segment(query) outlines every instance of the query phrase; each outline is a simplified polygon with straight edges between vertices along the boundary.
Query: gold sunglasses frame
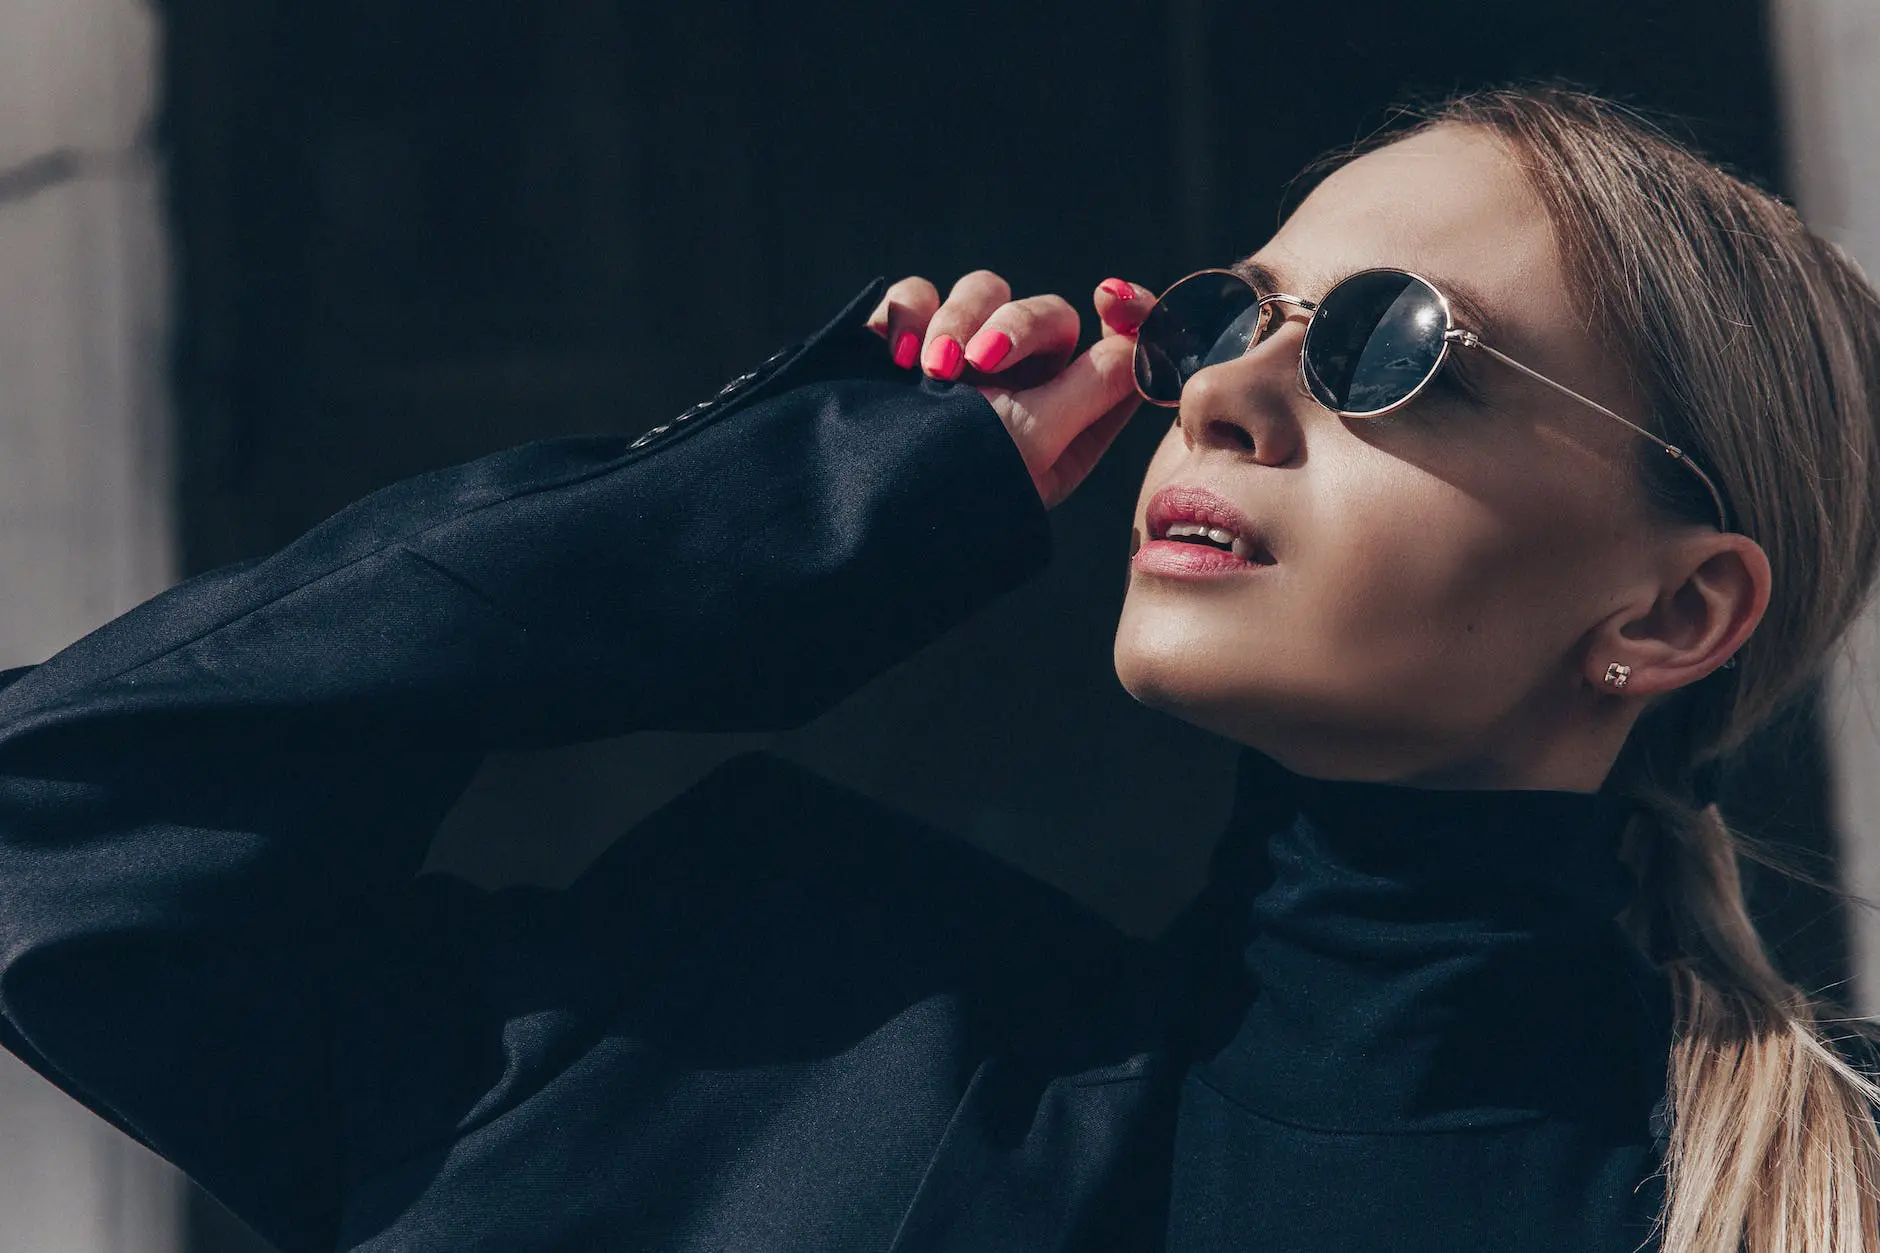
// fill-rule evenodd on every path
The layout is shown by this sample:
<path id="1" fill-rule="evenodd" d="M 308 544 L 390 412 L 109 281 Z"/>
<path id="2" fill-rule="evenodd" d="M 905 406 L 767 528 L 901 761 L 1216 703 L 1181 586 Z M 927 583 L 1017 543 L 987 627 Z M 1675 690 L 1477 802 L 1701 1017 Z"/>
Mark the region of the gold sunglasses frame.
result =
<path id="1" fill-rule="evenodd" d="M 1250 352 L 1265 336 L 1270 308 L 1286 303 L 1306 311 L 1309 315 L 1298 357 L 1299 385 L 1320 406 L 1344 418 L 1365 419 L 1385 416 L 1412 402 L 1440 373 L 1455 346 L 1476 349 L 1557 392 L 1620 423 L 1657 445 L 1699 479 L 1716 509 L 1718 530 L 1729 532 L 1728 517 L 1721 495 L 1711 478 L 1681 449 L 1601 404 L 1548 377 L 1484 342 L 1477 332 L 1457 326 L 1449 298 L 1438 285 L 1412 271 L 1396 267 L 1373 267 L 1342 277 L 1332 291 L 1353 280 L 1379 273 L 1406 276 L 1434 293 L 1444 317 L 1442 348 L 1432 368 L 1407 395 L 1387 406 L 1371 411 L 1344 411 L 1326 404 L 1313 388 L 1306 372 L 1306 347 L 1320 303 L 1284 293 L 1261 294 L 1246 277 L 1232 270 L 1214 268 L 1195 271 L 1163 290 L 1144 317 L 1144 325 L 1168 295 L 1189 280 L 1209 275 L 1224 275 L 1248 287 L 1262 311 L 1261 320 L 1245 351 Z M 1179 408 L 1180 401 L 1159 400 L 1144 391 L 1140 368 L 1132 362 L 1132 379 L 1141 398 L 1158 407 Z"/>

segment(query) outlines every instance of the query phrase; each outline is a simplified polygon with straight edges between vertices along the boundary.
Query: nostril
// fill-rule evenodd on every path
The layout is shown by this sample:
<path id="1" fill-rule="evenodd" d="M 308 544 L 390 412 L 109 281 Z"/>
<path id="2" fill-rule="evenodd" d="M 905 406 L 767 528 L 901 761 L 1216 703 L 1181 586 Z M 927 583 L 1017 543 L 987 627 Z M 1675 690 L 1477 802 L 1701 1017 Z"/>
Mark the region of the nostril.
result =
<path id="1" fill-rule="evenodd" d="M 1253 435 L 1246 427 L 1238 423 L 1216 419 L 1209 422 L 1210 433 L 1221 442 L 1245 450 L 1252 450 L 1255 446 Z"/>

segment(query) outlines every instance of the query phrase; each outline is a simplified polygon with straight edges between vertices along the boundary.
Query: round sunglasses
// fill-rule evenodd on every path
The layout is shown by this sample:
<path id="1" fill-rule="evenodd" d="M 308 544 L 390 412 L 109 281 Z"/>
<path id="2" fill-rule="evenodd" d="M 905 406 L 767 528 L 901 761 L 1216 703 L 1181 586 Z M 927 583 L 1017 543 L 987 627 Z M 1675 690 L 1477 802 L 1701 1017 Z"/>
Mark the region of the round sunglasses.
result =
<path id="1" fill-rule="evenodd" d="M 1261 294 L 1245 276 L 1230 270 L 1203 270 L 1183 278 L 1163 292 L 1138 328 L 1134 369 L 1137 389 L 1150 404 L 1177 407 L 1184 384 L 1200 369 L 1241 357 L 1264 337 L 1280 304 L 1298 307 L 1309 315 L 1299 361 L 1301 386 L 1323 407 L 1345 418 L 1375 418 L 1393 412 L 1416 398 L 1442 370 L 1454 346 L 1479 350 L 1552 389 L 1619 422 L 1658 445 L 1700 480 L 1715 508 L 1719 530 L 1730 529 L 1722 498 L 1711 478 L 1682 451 L 1624 417 L 1485 344 L 1475 331 L 1456 327 L 1449 299 L 1427 279 L 1398 268 L 1373 268 L 1344 277 L 1317 303 L 1284 293 Z"/>

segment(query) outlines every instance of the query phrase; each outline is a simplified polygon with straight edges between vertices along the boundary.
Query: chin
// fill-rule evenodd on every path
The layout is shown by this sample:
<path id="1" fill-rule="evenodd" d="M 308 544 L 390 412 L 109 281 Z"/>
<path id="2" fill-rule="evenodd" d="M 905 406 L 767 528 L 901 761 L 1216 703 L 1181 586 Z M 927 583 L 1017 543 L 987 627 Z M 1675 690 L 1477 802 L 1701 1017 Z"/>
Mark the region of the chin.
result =
<path id="1" fill-rule="evenodd" d="M 1194 727 L 1261 752 L 1295 769 L 1323 767 L 1315 750 L 1342 736 L 1322 723 L 1327 703 L 1325 694 L 1298 684 L 1293 666 L 1299 659 L 1269 658 L 1272 671 L 1262 674 L 1249 665 L 1248 650 L 1182 628 L 1175 622 L 1124 613 L 1113 644 L 1113 668 L 1122 687 L 1136 701 Z"/>
<path id="2" fill-rule="evenodd" d="M 1120 684 L 1137 702 L 1206 730 L 1237 739 L 1236 727 L 1253 703 L 1246 689 L 1253 676 L 1233 672 L 1229 650 L 1216 648 L 1186 632 L 1146 629 L 1126 616 L 1119 626 L 1113 648 L 1113 665 Z"/>

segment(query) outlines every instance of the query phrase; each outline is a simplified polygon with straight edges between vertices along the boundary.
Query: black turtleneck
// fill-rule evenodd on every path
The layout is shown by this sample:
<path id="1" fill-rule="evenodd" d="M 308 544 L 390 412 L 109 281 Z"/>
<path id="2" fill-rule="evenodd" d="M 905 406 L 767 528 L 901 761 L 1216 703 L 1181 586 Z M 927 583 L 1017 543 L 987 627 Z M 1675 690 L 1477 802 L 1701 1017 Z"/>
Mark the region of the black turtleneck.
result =
<path id="1" fill-rule="evenodd" d="M 1182 1088 L 1171 1199 L 1168 1253 L 1280 1253 L 1490 1249 L 1628 1253 L 1646 1241 L 1659 1198 L 1652 1112 L 1664 1090 L 1668 1024 L 1666 989 L 1619 932 L 1615 918 L 1634 886 L 1618 855 L 1626 807 L 1608 794 L 1549 791 L 1453 791 L 1305 779 L 1250 751 L 1243 755 L 1235 809 L 1218 858 L 1213 892 L 1228 894 L 1231 944 L 1244 959 L 1212 985 L 1201 1048 Z"/>

